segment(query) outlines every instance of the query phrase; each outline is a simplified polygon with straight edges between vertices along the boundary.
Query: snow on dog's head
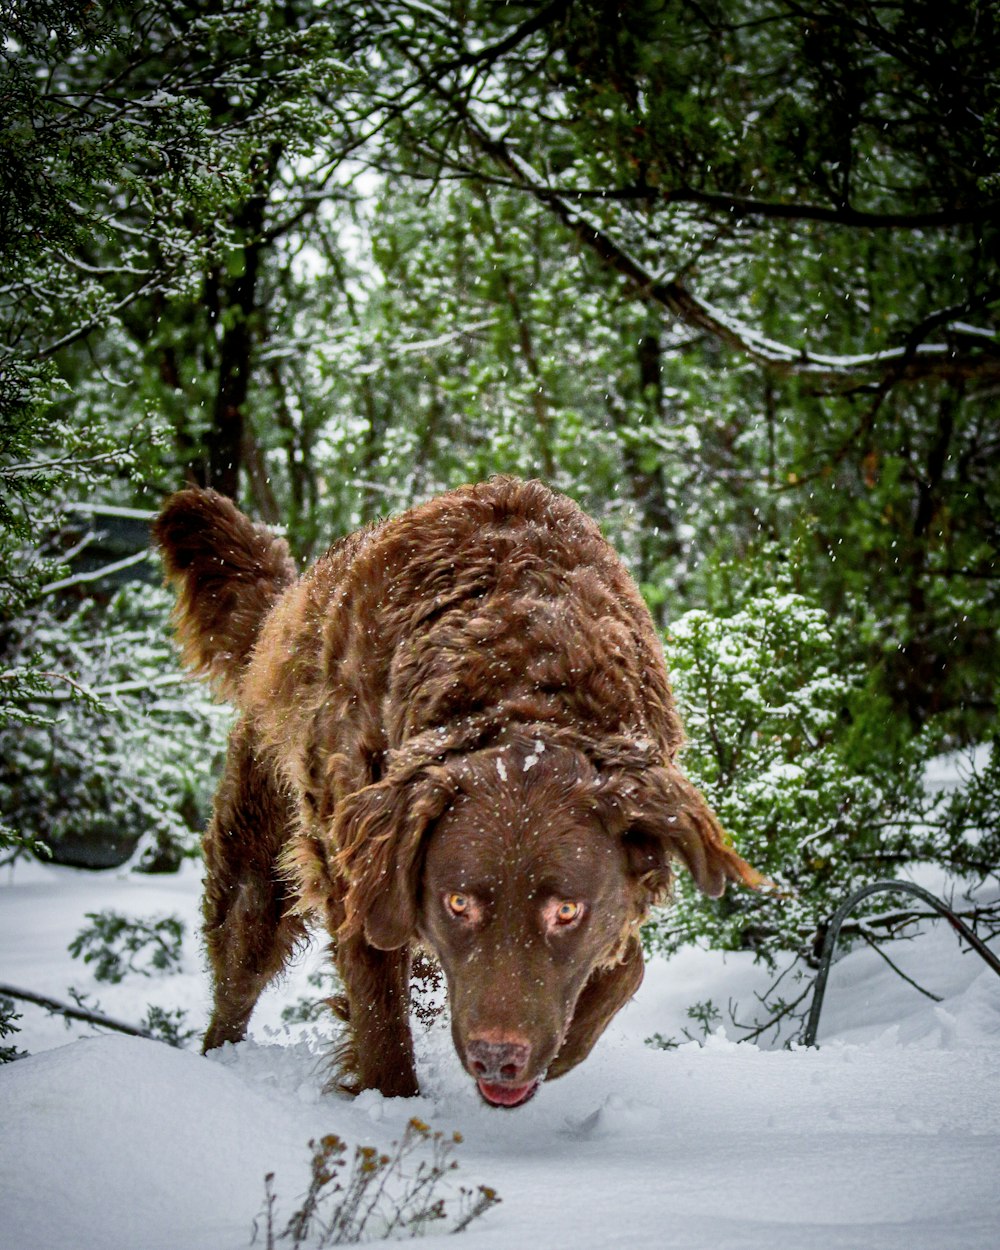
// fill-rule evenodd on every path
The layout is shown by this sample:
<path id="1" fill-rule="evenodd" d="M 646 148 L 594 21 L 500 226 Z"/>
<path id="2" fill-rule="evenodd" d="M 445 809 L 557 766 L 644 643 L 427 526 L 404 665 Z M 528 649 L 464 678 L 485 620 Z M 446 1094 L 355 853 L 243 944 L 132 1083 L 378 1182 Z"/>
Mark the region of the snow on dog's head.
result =
<path id="1" fill-rule="evenodd" d="M 637 928 L 651 904 L 668 891 L 674 857 L 686 864 L 705 893 L 718 894 L 733 869 L 700 797 L 674 770 L 649 765 L 646 752 L 616 754 L 598 763 L 581 747 L 513 734 L 504 744 L 428 765 L 395 788 L 391 779 L 365 793 L 366 812 L 351 810 L 349 818 L 369 822 L 348 867 L 353 884 L 347 905 L 351 921 L 374 947 L 391 951 L 416 940 L 435 951 L 447 980 L 454 1044 L 485 1101 L 500 1107 L 520 1106 L 532 1096 L 541 1080 L 564 1073 L 584 1059 L 612 1017 L 636 991 L 643 975 Z"/>

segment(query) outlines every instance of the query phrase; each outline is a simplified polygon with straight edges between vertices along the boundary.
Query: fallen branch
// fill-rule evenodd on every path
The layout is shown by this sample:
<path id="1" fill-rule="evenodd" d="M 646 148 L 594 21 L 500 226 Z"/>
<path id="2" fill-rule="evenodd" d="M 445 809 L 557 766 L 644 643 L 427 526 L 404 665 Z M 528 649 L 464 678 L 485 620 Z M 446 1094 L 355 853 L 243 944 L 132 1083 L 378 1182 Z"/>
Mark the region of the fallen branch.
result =
<path id="1" fill-rule="evenodd" d="M 30 991 L 0 983 L 0 995 L 32 1003 L 69 1019 L 74 1019 L 93 1024 L 126 1034 L 151 1040 L 155 1040 L 150 1032 L 129 1023 L 117 1020 L 97 1012 L 69 1004 L 53 998 Z"/>

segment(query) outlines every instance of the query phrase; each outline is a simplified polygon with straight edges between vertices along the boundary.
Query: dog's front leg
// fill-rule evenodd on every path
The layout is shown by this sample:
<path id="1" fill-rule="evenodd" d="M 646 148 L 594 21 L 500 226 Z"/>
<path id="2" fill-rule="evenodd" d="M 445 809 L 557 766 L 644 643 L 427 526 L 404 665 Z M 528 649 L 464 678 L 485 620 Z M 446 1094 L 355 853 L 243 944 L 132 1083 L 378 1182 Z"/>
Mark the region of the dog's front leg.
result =
<path id="1" fill-rule="evenodd" d="M 346 1015 L 350 1041 L 338 1054 L 340 1071 L 337 1087 L 351 1092 L 377 1088 L 385 1097 L 409 1097 L 418 1094 L 409 1021 L 409 987 L 410 953 L 408 947 L 385 951 L 370 946 L 361 936 L 337 940 L 336 961 L 347 999 Z"/>

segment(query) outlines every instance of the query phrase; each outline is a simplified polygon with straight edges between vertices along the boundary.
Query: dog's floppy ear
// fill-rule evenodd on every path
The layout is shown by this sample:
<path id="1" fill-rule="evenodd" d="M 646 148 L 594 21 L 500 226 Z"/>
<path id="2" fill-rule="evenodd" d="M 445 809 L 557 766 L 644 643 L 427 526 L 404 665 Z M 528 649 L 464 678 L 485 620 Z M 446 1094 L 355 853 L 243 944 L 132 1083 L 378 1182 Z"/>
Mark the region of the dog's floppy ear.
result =
<path id="1" fill-rule="evenodd" d="M 339 934 L 346 937 L 362 933 L 370 945 L 387 951 L 404 945 L 415 935 L 417 904 L 424 838 L 431 824 L 442 814 L 454 795 L 455 785 L 448 769 L 436 763 L 421 767 L 408 766 L 394 769 L 382 780 L 347 797 L 338 807 L 335 834 L 339 851 L 336 861 L 349 882 L 345 902 L 346 917 Z"/>
<path id="2" fill-rule="evenodd" d="M 679 860 L 690 873 L 699 889 L 711 898 L 721 896 L 730 880 L 756 888 L 766 883 L 766 879 L 733 850 L 715 814 L 697 788 L 671 763 L 624 770 L 606 778 L 603 789 L 615 813 L 615 824 L 622 837 L 632 873 L 643 883 L 647 905 L 661 901 L 668 894 L 672 880 L 671 861 Z"/>

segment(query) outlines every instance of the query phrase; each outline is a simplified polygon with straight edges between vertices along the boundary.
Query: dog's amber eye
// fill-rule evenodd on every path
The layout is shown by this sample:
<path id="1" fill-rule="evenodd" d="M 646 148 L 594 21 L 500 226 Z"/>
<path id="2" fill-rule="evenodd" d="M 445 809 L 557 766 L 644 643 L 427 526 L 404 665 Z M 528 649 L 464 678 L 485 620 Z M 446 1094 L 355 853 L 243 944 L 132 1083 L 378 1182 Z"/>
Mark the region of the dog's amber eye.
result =
<path id="1" fill-rule="evenodd" d="M 574 923 L 580 916 L 582 912 L 582 904 L 572 901 L 562 901 L 557 907 L 555 911 L 555 920 L 558 925 L 568 925 Z"/>
<path id="2" fill-rule="evenodd" d="M 462 916 L 468 914 L 470 907 L 470 901 L 468 896 L 459 892 L 454 892 L 446 895 L 446 905 L 448 910 L 455 916 Z"/>

